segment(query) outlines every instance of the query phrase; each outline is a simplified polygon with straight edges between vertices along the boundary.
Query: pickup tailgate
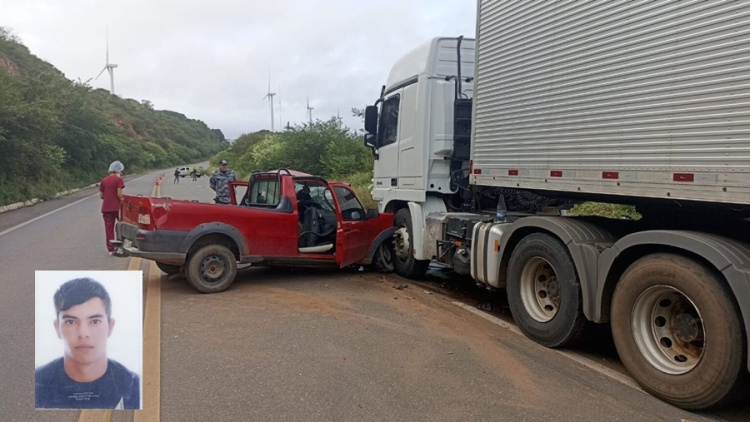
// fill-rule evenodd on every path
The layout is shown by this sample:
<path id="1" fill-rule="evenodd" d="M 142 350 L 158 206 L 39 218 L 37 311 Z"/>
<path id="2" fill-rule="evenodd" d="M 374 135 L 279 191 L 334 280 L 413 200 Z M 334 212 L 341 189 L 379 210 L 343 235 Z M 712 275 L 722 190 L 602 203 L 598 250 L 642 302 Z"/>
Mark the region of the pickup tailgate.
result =
<path id="1" fill-rule="evenodd" d="M 151 219 L 152 201 L 156 198 L 150 198 L 146 197 L 125 195 L 121 205 L 121 216 L 120 220 L 125 223 L 131 224 L 135 226 L 141 225 L 141 228 L 146 228 L 153 229 Z"/>

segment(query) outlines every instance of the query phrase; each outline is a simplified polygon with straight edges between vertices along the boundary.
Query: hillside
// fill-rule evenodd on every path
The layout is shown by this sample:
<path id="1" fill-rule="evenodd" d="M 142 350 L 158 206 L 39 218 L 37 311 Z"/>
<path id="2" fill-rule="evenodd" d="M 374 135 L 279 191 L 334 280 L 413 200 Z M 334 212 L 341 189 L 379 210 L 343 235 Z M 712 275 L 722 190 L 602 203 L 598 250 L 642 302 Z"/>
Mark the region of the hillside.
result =
<path id="1" fill-rule="evenodd" d="M 140 102 L 111 95 L 106 90 L 94 89 L 85 84 L 69 80 L 52 65 L 36 57 L 18 40 L 0 26 L 0 152 L 0 205 L 37 197 L 47 197 L 59 191 L 91 184 L 105 175 L 110 162 L 118 159 L 125 164 L 127 173 L 182 164 L 205 159 L 230 146 L 221 131 L 209 128 L 204 122 L 192 119 L 173 111 L 155 110 L 148 101 Z"/>

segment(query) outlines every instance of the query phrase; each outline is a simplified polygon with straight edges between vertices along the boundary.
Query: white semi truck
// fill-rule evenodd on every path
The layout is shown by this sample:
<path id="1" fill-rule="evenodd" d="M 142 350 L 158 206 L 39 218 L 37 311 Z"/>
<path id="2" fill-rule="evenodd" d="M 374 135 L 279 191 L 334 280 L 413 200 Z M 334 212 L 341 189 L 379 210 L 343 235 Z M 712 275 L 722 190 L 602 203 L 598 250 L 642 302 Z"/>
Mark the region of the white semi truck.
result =
<path id="1" fill-rule="evenodd" d="M 616 348 L 626 368 L 642 387 L 659 398 L 685 409 L 704 409 L 730 400 L 748 389 L 750 321 L 750 35 L 750 1 L 553 1 L 479 0 L 476 39 L 437 38 L 417 48 L 395 63 L 376 103 L 365 110 L 365 141 L 375 156 L 372 194 L 382 211 L 394 211 L 397 228 L 393 266 L 404 277 L 421 277 L 431 261 L 472 277 L 490 289 L 504 289 L 515 321 L 526 336 L 547 347 L 565 347 L 581 339 L 590 323 L 610 323 Z M 636 220 L 565 216 L 562 211 L 583 200 L 634 205 L 644 218 Z"/>

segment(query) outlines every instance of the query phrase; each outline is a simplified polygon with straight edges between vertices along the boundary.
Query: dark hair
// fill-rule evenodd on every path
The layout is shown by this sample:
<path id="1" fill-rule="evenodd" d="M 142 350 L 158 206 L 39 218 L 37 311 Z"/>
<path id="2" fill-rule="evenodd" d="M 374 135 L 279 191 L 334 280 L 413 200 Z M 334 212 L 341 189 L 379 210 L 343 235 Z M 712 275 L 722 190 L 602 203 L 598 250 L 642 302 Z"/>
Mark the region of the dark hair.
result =
<path id="1" fill-rule="evenodd" d="M 108 319 L 111 317 L 111 303 L 110 296 L 102 285 L 90 278 L 78 278 L 66 282 L 54 293 L 54 303 L 57 316 L 59 312 L 67 310 L 74 306 L 79 305 L 95 297 L 99 298 L 103 301 Z"/>

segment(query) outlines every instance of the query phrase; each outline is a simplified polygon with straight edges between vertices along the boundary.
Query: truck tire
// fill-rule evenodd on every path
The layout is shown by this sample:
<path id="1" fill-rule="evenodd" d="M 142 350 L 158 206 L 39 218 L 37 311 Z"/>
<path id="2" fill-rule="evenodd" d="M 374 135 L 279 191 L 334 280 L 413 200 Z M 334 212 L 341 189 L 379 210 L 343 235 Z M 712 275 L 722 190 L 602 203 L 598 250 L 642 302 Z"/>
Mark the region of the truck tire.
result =
<path id="1" fill-rule="evenodd" d="M 396 214 L 394 218 L 394 224 L 397 228 L 397 232 L 394 236 L 394 267 L 397 273 L 402 276 L 407 278 L 414 279 L 422 277 L 426 272 L 429 265 L 429 261 L 415 260 L 413 252 L 413 244 L 412 239 L 413 233 L 411 215 L 408 208 L 402 208 Z"/>
<path id="2" fill-rule="evenodd" d="M 387 239 L 379 245 L 373 257 L 372 266 L 379 273 L 391 273 L 395 270 L 394 263 L 394 247 L 391 239 Z"/>
<path id="3" fill-rule="evenodd" d="M 234 280 L 237 272 L 237 262 L 235 256 L 227 247 L 220 245 L 208 245 L 202 247 L 189 256 L 186 271 L 186 276 L 190 285 L 197 290 L 203 293 L 213 293 L 220 292 L 228 288 Z"/>
<path id="4" fill-rule="evenodd" d="M 614 293 L 611 317 L 611 327 L 616 348 L 624 365 L 635 379 L 646 391 L 663 400 L 684 409 L 704 409 L 731 400 L 745 377 L 744 371 L 743 334 L 738 310 L 729 293 L 718 276 L 707 267 L 688 258 L 668 253 L 660 253 L 643 257 L 632 264 L 619 280 Z"/>
<path id="5" fill-rule="evenodd" d="M 168 275 L 171 275 L 179 273 L 181 269 L 181 267 L 177 265 L 166 264 L 164 263 L 156 262 L 157 267 L 163 272 Z"/>
<path id="6" fill-rule="evenodd" d="M 522 239 L 512 252 L 509 264 L 507 286 L 508 301 L 514 319 L 523 333 L 536 342 L 548 347 L 562 347 L 576 344 L 581 337 L 588 322 L 582 312 L 582 295 L 580 285 L 573 261 L 564 245 L 554 237 L 543 233 L 534 233 Z"/>

